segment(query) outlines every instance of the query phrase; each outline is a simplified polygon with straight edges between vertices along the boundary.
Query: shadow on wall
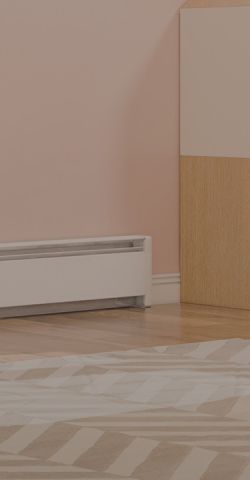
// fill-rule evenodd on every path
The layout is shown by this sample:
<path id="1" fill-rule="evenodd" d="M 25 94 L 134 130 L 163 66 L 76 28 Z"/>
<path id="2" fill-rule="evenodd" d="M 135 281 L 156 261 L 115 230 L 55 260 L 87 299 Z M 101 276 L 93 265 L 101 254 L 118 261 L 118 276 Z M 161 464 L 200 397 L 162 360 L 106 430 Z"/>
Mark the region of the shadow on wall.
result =
<path id="1" fill-rule="evenodd" d="M 120 172 L 122 179 L 120 185 L 123 185 L 120 197 L 123 204 L 121 209 L 128 217 L 125 223 L 131 225 L 131 231 L 153 235 L 154 243 L 163 254 L 159 257 L 155 251 L 155 259 L 154 270 L 160 273 L 163 265 L 169 265 L 169 272 L 175 272 L 179 261 L 177 247 L 179 240 L 179 143 L 179 15 L 176 14 L 154 52 L 145 70 L 141 71 L 135 87 L 131 92 L 129 100 L 124 108 L 123 125 L 124 136 L 121 141 L 119 154 L 123 156 L 123 168 Z"/>

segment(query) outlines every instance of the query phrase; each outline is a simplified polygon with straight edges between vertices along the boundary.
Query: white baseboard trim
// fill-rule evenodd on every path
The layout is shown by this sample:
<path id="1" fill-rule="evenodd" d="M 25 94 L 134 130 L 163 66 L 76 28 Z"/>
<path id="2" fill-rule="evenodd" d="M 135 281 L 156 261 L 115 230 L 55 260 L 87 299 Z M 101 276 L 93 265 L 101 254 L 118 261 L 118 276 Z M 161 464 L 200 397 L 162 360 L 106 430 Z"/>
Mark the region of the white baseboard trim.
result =
<path id="1" fill-rule="evenodd" d="M 159 304 L 180 303 L 180 273 L 175 273 L 173 274 L 159 274 L 153 275 L 152 282 L 152 304 L 155 305 Z"/>

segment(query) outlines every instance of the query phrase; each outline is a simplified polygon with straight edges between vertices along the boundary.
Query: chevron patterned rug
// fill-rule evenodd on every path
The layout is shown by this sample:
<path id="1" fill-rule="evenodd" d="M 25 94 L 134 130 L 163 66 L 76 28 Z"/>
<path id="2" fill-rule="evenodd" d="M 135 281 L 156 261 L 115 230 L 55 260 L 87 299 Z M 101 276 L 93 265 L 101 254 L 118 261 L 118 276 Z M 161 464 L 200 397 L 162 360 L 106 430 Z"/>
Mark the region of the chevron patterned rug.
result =
<path id="1" fill-rule="evenodd" d="M 0 369 L 0 479 L 7 480 L 174 480 L 250 480 L 250 341 L 237 339 L 219 341 L 91 355 L 35 357 L 5 359 L 1 356 Z"/>

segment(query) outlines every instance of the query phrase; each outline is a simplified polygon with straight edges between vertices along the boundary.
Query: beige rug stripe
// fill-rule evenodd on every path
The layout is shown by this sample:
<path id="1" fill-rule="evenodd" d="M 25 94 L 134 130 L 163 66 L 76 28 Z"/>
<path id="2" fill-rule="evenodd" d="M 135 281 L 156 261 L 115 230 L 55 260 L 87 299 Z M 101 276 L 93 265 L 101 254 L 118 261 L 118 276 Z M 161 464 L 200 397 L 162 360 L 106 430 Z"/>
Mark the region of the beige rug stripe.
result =
<path id="1" fill-rule="evenodd" d="M 213 398 L 210 398 L 208 402 L 206 402 L 199 407 L 198 411 L 202 413 L 206 413 L 211 415 L 215 415 L 225 417 L 231 410 L 239 398 L 235 397 L 230 397 L 225 399 L 219 400 L 213 400 Z"/>
<path id="2" fill-rule="evenodd" d="M 22 451 L 22 455 L 25 455 L 29 457 L 42 458 L 46 459 L 50 457 L 60 450 L 77 432 L 81 428 L 65 423 L 56 423 L 52 424 L 50 428 L 36 440 L 32 442 L 29 446 Z"/>
<path id="3" fill-rule="evenodd" d="M 221 432 L 223 431 L 226 432 L 231 428 L 231 433 L 237 433 L 236 428 L 243 427 L 248 427 L 250 426 L 249 422 L 244 423 L 235 421 L 237 422 L 230 421 L 221 423 L 219 419 L 218 422 L 212 420 L 207 422 L 197 422 L 183 422 L 153 421 L 147 420 L 139 422 L 135 421 L 122 421 L 118 420 L 114 421 L 108 421 L 108 419 L 103 420 L 105 421 L 100 420 L 93 422 L 85 421 L 87 422 L 74 422 L 73 424 L 77 426 L 84 426 L 89 428 L 93 428 L 97 426 L 101 428 L 112 427 L 126 428 L 151 427 L 160 427 L 162 428 L 167 427 L 174 428 L 178 427 L 184 429 L 182 428 L 187 428 L 186 432 L 182 430 L 181 433 L 189 433 L 190 430 L 195 431 L 196 427 L 216 427 L 216 431 Z M 170 432 L 169 428 L 167 432 L 173 433 L 174 430 Z M 220 428 L 221 426 L 221 430 L 217 430 Z M 235 426 L 235 430 L 233 429 Z"/>
<path id="4" fill-rule="evenodd" d="M 232 431 L 228 430 L 222 431 L 218 431 L 216 430 L 208 432 L 202 431 L 174 431 L 168 432 L 170 431 L 152 430 L 141 430 L 137 431 L 133 430 L 126 430 L 121 433 L 125 434 L 137 436 L 155 436 L 164 437 L 172 442 L 180 442 L 179 438 L 183 439 L 183 443 L 185 443 L 187 439 L 190 439 L 192 437 L 197 437 L 197 442 L 200 442 L 200 438 L 205 437 L 205 438 L 212 437 L 210 438 L 219 437 L 223 437 L 227 442 L 229 437 L 238 437 L 249 438 L 249 449 L 250 447 L 250 432 L 242 431 Z M 239 439 L 237 438 L 234 440 L 236 441 Z M 216 442 L 218 440 L 213 440 Z"/>
<path id="5" fill-rule="evenodd" d="M 27 459 L 30 460 L 30 458 L 28 457 L 23 456 L 19 455 L 4 454 L 0 454 L 0 462 L 4 460 L 17 461 L 27 461 Z"/>
<path id="6" fill-rule="evenodd" d="M 250 465 L 248 465 L 243 472 L 239 478 L 239 480 L 249 480 L 250 478 Z"/>
<path id="7" fill-rule="evenodd" d="M 176 470 L 177 466 L 181 464 L 190 452 L 191 448 L 184 445 L 179 445 L 163 442 L 161 442 L 158 446 L 139 467 L 135 470 L 134 474 L 138 479 L 143 480 L 169 480 L 173 474 Z"/>
<path id="8" fill-rule="evenodd" d="M 82 369 L 82 365 L 71 365 L 67 366 L 64 366 L 57 369 L 52 373 L 45 378 L 40 380 L 39 385 L 42 386 L 47 386 L 58 387 L 62 385 L 73 376 Z"/>
<path id="9" fill-rule="evenodd" d="M 186 445 L 192 446 L 196 445 L 197 442 L 199 446 L 204 447 L 216 448 L 223 447 L 234 447 L 238 448 L 242 447 L 246 447 L 250 449 L 250 441 L 232 440 L 225 440 L 227 439 L 221 440 L 210 440 L 212 441 L 206 440 L 202 440 L 199 439 L 191 441 L 186 440 L 180 441 L 175 440 L 177 441 L 174 443 L 182 443 Z"/>
<path id="10" fill-rule="evenodd" d="M 94 446 L 95 444 L 100 438 L 103 434 L 103 432 L 96 429 L 83 428 L 77 432 L 57 453 L 50 458 L 50 460 L 56 462 L 64 464 L 69 465 L 73 464 L 80 456 Z"/>
<path id="11" fill-rule="evenodd" d="M 186 360 L 186 362 L 181 362 L 170 360 L 164 364 L 162 361 L 161 365 L 157 364 L 145 365 L 123 365 L 119 366 L 114 364 L 113 370 L 124 371 L 128 373 L 141 373 L 146 371 L 152 373 L 152 374 L 156 371 L 160 371 L 165 372 L 167 368 L 168 371 L 175 370 L 191 369 L 193 371 L 194 369 L 201 372 L 223 372 L 227 373 L 231 371 L 232 367 L 221 363 L 216 365 L 216 363 L 208 363 L 208 361 L 203 362 L 193 358 L 193 362 Z M 250 367 L 247 365 L 235 364 L 233 367 L 235 373 L 250 374 Z"/>
<path id="12" fill-rule="evenodd" d="M 0 444 L 0 451 L 2 451 L 19 454 L 23 450 L 46 431 L 51 425 L 45 424 L 29 424 L 24 426 L 20 429 L 13 435 L 7 440 Z"/>
<path id="13" fill-rule="evenodd" d="M 186 419 L 191 421 L 202 418 L 205 421 L 209 421 L 211 417 L 205 414 L 182 410 L 178 410 L 174 407 L 165 406 L 167 407 L 161 407 L 157 410 L 153 409 L 153 405 L 149 405 L 148 409 L 136 412 L 122 413 L 121 412 L 120 417 L 125 419 L 134 417 L 138 418 L 139 417 L 143 417 L 148 418 L 148 415 L 155 417 L 165 418 L 170 417 L 170 420 L 180 418 L 180 421 L 182 421 L 181 417 L 185 417 Z M 220 421 L 224 421 L 224 419 L 217 419 Z M 228 422 L 227 418 L 225 421 Z"/>
<path id="14" fill-rule="evenodd" d="M 209 451 L 197 448 L 194 448 L 190 453 L 179 466 L 169 480 L 186 480 L 191 479 L 200 480 L 202 476 L 206 471 L 212 461 L 216 458 L 217 454 L 216 452 Z"/>
<path id="15" fill-rule="evenodd" d="M 207 357 L 215 352 L 219 352 L 222 347 L 226 344 L 227 340 L 220 340 L 216 342 L 206 342 L 202 343 L 190 354 L 189 354 L 192 358 L 201 359 L 206 359 Z"/>
<path id="16" fill-rule="evenodd" d="M 54 368 L 43 368 L 45 369 L 39 368 L 41 369 L 36 369 L 24 371 L 20 380 L 24 380 L 28 381 L 35 380 L 42 380 L 46 378 L 52 373 L 54 372 Z"/>
<path id="17" fill-rule="evenodd" d="M 240 419 L 244 420 L 245 419 L 249 419 L 250 421 L 250 396 L 245 396 L 247 397 L 242 397 L 237 400 L 233 407 L 229 412 L 227 415 L 228 417 Z"/>
<path id="18" fill-rule="evenodd" d="M 4 472 L 8 471 L 8 475 L 10 473 L 48 473 L 51 475 L 57 473 L 80 473 L 85 472 L 89 473 L 89 470 L 82 469 L 72 466 L 71 467 L 67 466 L 55 466 L 49 465 L 45 466 L 41 465 L 30 465 L 22 466 L 18 465 L 20 466 L 7 466 L 9 467 L 4 466 L 4 467 L 0 466 L 0 472 Z M 6 479 L 1 479 L 4 480 L 8 480 Z M 38 477 L 39 479 L 40 480 L 40 477 Z"/>
<path id="19" fill-rule="evenodd" d="M 127 400 L 135 402 L 139 402 L 146 403 L 153 399 L 162 389 L 164 387 L 168 384 L 171 383 L 172 379 L 167 379 L 163 377 L 154 377 L 152 376 L 149 380 L 145 381 L 139 388 L 135 390 L 135 392 L 127 397 Z"/>
<path id="20" fill-rule="evenodd" d="M 234 455 L 234 456 L 222 453 L 218 455 L 210 465 L 201 480 L 239 480 L 239 476 L 244 470 L 246 468 L 247 460 L 239 456 Z"/>
<path id="21" fill-rule="evenodd" d="M 208 356 L 207 360 L 211 360 L 214 362 L 218 361 L 219 362 L 230 362 L 232 357 L 237 354 L 241 352 L 245 347 L 244 340 L 243 343 L 241 339 L 237 340 L 233 340 L 230 342 L 227 341 L 223 347 L 216 351 L 212 354 Z"/>
<path id="22" fill-rule="evenodd" d="M 23 371 L 21 370 L 12 370 L 8 371 L 8 370 L 0 374 L 0 380 L 15 380 L 21 377 L 22 380 L 23 375 Z"/>
<path id="23" fill-rule="evenodd" d="M 250 345 L 248 345 L 248 346 L 242 349 L 242 351 L 231 357 L 230 362 L 237 363 L 245 364 L 249 364 L 250 362 Z"/>
<path id="24" fill-rule="evenodd" d="M 132 475 L 136 468 L 144 462 L 148 457 L 153 450 L 159 445 L 159 441 L 154 441 L 141 438 L 137 438 L 131 442 L 131 443 L 116 460 L 106 471 L 107 473 L 117 475 L 127 476 Z"/>
<path id="25" fill-rule="evenodd" d="M 113 386 L 116 382 L 119 382 L 122 378 L 126 376 L 126 373 L 118 373 L 120 374 L 112 373 L 105 373 L 100 377 L 99 377 L 90 384 L 85 387 L 84 388 L 84 392 L 88 393 L 97 394 L 105 393 L 105 392 L 109 391 L 109 388 Z"/>
<path id="26" fill-rule="evenodd" d="M 187 356 L 193 352 L 199 347 L 200 343 L 200 342 L 198 343 L 190 343 L 173 345 L 169 345 L 166 353 L 175 354 L 185 356 Z M 214 343 L 218 341 L 216 340 L 212 342 Z M 209 342 L 201 342 L 203 344 Z"/>
<path id="27" fill-rule="evenodd" d="M 130 435 L 124 435 L 119 432 L 109 431 L 105 430 L 103 435 L 96 443 L 92 448 L 82 455 L 77 460 L 77 466 L 87 468 L 91 470 L 97 470 L 100 472 L 105 472 L 131 443 L 132 440 Z"/>
<path id="28" fill-rule="evenodd" d="M 183 395 L 182 396 L 180 400 L 176 403 L 175 407 L 186 408 L 195 411 L 205 402 L 207 402 L 210 397 L 219 389 L 218 385 L 209 384 L 203 385 L 197 384 L 189 391 Z"/>

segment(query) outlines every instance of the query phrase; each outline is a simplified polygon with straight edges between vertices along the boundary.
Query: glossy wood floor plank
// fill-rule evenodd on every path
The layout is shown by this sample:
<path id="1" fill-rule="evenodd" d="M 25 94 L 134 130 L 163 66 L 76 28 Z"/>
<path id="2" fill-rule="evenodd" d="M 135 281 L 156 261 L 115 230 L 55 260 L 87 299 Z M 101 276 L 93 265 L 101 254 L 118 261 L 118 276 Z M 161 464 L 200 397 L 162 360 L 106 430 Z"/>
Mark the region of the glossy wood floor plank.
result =
<path id="1" fill-rule="evenodd" d="M 0 320 L 0 361 L 8 361 L 12 358 L 26 358 L 36 354 L 46 355 L 79 354 L 131 349 L 137 347 L 148 347 L 152 346 L 205 341 L 224 338 L 250 338 L 250 311 L 210 307 L 185 304 L 155 306 L 146 310 L 128 309 L 41 316 Z"/>

